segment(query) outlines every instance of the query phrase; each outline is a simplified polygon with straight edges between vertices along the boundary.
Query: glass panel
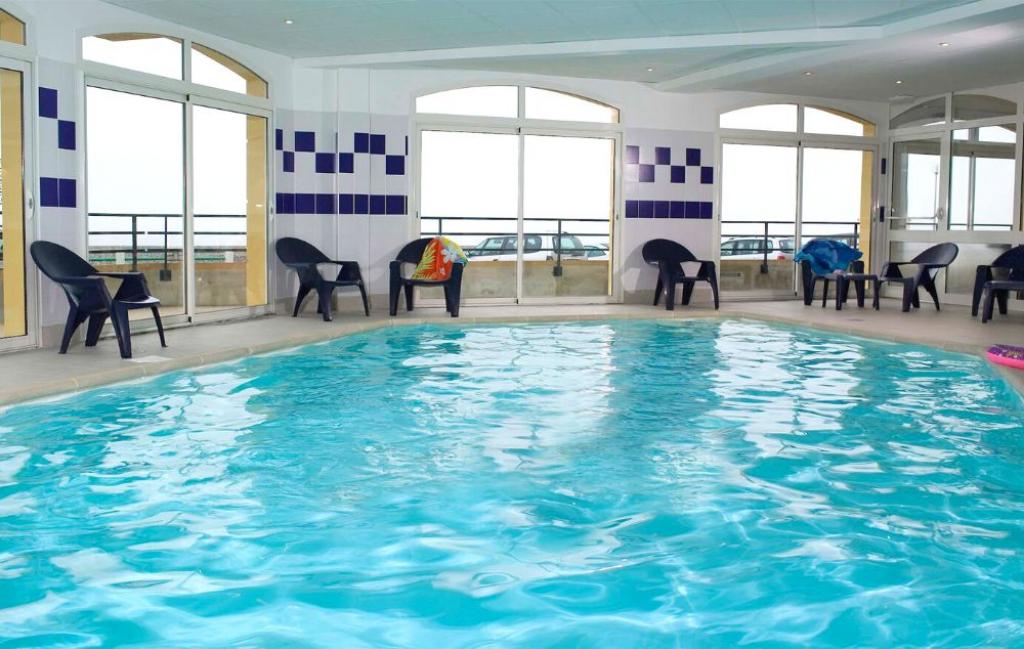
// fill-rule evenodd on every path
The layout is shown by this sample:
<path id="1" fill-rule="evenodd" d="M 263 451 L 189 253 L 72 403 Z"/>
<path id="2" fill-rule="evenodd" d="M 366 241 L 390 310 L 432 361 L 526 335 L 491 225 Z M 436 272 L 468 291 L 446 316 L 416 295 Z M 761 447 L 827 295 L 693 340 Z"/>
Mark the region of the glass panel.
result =
<path id="1" fill-rule="evenodd" d="M 936 230 L 939 201 L 940 141 L 934 138 L 924 139 L 899 142 L 894 144 L 892 207 L 890 217 L 890 229 Z"/>
<path id="2" fill-rule="evenodd" d="M 421 211 L 420 228 L 423 237 L 443 234 L 460 244 L 470 258 L 463 280 L 462 297 L 514 298 L 516 294 L 516 237 L 517 233 L 519 140 L 517 135 L 462 132 L 423 131 L 421 141 Z M 441 289 L 431 288 L 423 291 L 423 297 L 442 298 Z"/>
<path id="3" fill-rule="evenodd" d="M 183 148 L 184 108 L 181 103 L 91 87 L 86 90 L 87 112 L 88 249 L 90 262 L 104 270 L 113 271 L 141 270 L 145 273 L 150 290 L 161 300 L 161 315 L 184 313 L 185 293 L 183 258 L 184 207 Z M 132 317 L 147 317 L 147 310 L 135 310 Z"/>
<path id="4" fill-rule="evenodd" d="M 267 85 L 265 81 L 251 70 L 233 59 L 217 51 L 199 44 L 193 43 L 191 61 L 191 78 L 192 82 L 226 90 L 261 97 L 267 97 Z"/>
<path id="5" fill-rule="evenodd" d="M 525 92 L 525 117 L 531 119 L 541 119 L 609 123 L 619 123 L 619 111 L 615 108 L 602 103 L 566 93 L 531 87 L 526 87 Z"/>
<path id="6" fill-rule="evenodd" d="M 873 123 L 844 112 L 833 109 L 807 106 L 804 110 L 804 132 L 809 133 L 838 135 L 861 136 L 871 137 L 875 135 L 875 127 Z"/>
<path id="7" fill-rule="evenodd" d="M 1017 106 L 1015 102 L 993 96 L 972 94 L 953 95 L 952 105 L 954 121 L 964 121 L 1000 117 L 1014 117 L 1017 112 Z"/>
<path id="8" fill-rule="evenodd" d="M 25 269 L 25 245 L 23 155 L 22 76 L 20 72 L 0 68 L 0 240 L 0 338 L 7 338 L 25 336 L 27 332 Z"/>
<path id="9" fill-rule="evenodd" d="M 25 33 L 25 26 L 23 22 L 6 11 L 0 10 L 0 40 L 22 45 L 26 44 Z"/>
<path id="10" fill-rule="evenodd" d="M 792 295 L 795 285 L 792 257 L 795 246 L 795 228 L 797 173 L 797 148 L 792 146 L 750 145 L 725 143 L 722 147 L 722 204 L 721 241 L 722 251 L 720 281 L 724 291 L 761 291 Z"/>
<path id="11" fill-rule="evenodd" d="M 421 113 L 431 113 L 470 116 L 481 116 L 515 118 L 518 116 L 518 88 L 514 86 L 480 86 L 449 90 L 421 96 L 416 99 L 416 112 Z"/>
<path id="12" fill-rule="evenodd" d="M 948 295 L 972 296 L 977 266 L 989 264 L 997 257 L 1011 247 L 1009 244 L 983 243 L 958 243 L 959 253 L 953 264 L 937 278 L 937 285 Z M 922 242 L 890 242 L 890 259 L 894 261 L 907 261 L 934 244 Z M 888 296 L 899 297 L 902 288 L 896 287 L 888 290 Z M 922 291 L 922 298 L 927 301 L 927 296 Z"/>
<path id="13" fill-rule="evenodd" d="M 890 123 L 890 129 L 938 124 L 944 123 L 946 119 L 946 102 L 944 97 L 938 97 L 912 107 L 891 118 Z"/>
<path id="14" fill-rule="evenodd" d="M 868 255 L 873 197 L 872 186 L 874 156 L 871 151 L 817 148 L 804 148 L 803 153 L 802 212 L 801 242 L 805 243 L 813 238 L 822 237 L 841 240 L 865 253 L 863 259 L 866 267 L 871 267 Z"/>
<path id="15" fill-rule="evenodd" d="M 739 109 L 720 115 L 720 128 L 775 131 L 786 132 L 797 132 L 797 106 L 793 104 L 769 104 Z"/>
<path id="16" fill-rule="evenodd" d="M 84 59 L 146 73 L 177 79 L 182 79 L 183 60 L 181 40 L 152 34 L 120 33 L 86 37 L 82 39 L 82 54 Z"/>
<path id="17" fill-rule="evenodd" d="M 194 213 L 194 247 L 196 306 L 198 311 L 266 304 L 266 122 L 264 118 L 199 106 L 194 106 L 193 114 L 195 208 Z"/>
<path id="18" fill-rule="evenodd" d="M 949 229 L 954 230 L 1011 230 L 1014 225 L 1013 203 L 1015 168 L 1015 125 L 999 126 L 957 130 L 953 132 L 949 204 Z"/>
<path id="19" fill-rule="evenodd" d="M 526 239 L 524 249 L 523 294 L 528 297 L 579 296 L 608 296 L 611 291 L 611 233 L 614 196 L 614 140 L 602 138 L 540 136 L 529 135 L 524 138 L 524 231 Z"/>

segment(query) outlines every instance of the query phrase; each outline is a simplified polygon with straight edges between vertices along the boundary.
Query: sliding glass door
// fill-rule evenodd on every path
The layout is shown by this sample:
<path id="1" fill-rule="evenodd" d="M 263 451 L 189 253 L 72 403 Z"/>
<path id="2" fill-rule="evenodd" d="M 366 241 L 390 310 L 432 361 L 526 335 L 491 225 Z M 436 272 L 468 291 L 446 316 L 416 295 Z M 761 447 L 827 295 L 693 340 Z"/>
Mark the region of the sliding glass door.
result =
<path id="1" fill-rule="evenodd" d="M 31 345 L 34 341 L 33 328 L 29 326 L 29 287 L 26 281 L 26 249 L 28 234 L 26 218 L 24 186 L 25 168 L 24 126 L 25 102 L 25 70 L 0 67 L 0 350 Z"/>
<path id="2" fill-rule="evenodd" d="M 267 304 L 267 118 L 214 105 L 203 105 L 171 95 L 89 85 L 86 91 L 87 108 L 88 248 L 91 263 L 108 271 L 143 271 L 151 291 L 161 300 L 161 316 L 192 318 L 208 312 L 261 306 Z M 186 161 L 191 159 L 191 189 L 187 182 Z M 146 318 L 149 312 L 137 311 L 135 317 Z"/>
<path id="3" fill-rule="evenodd" d="M 615 194 L 616 137 L 608 135 L 585 136 L 520 130 L 448 130 L 422 129 L 419 142 L 420 157 L 419 218 L 422 236 L 444 235 L 460 243 L 470 259 L 463 282 L 463 298 L 479 302 L 604 301 L 612 294 L 612 266 Z M 437 291 L 427 290 L 423 297 L 438 297 Z"/>

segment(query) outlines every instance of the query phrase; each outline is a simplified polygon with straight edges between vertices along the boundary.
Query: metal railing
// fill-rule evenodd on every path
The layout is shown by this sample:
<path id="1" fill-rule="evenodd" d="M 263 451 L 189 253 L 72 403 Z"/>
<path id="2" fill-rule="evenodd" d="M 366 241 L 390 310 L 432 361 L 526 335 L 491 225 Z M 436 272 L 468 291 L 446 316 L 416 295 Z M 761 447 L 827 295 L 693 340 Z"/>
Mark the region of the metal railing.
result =
<path id="1" fill-rule="evenodd" d="M 184 216 L 180 214 L 142 214 L 99 212 L 89 212 L 90 222 L 88 233 L 88 246 L 90 261 L 97 263 L 111 263 L 119 253 L 124 253 L 130 261 L 132 270 L 138 270 L 140 261 L 155 261 L 162 264 L 161 278 L 168 272 L 171 264 L 181 262 L 183 252 L 181 247 L 171 247 L 171 237 L 184 237 Z M 196 214 L 193 218 L 197 221 L 208 218 L 229 219 L 241 222 L 241 229 L 211 230 L 192 231 L 194 239 L 210 237 L 237 237 L 246 235 L 246 214 Z M 246 245 L 195 245 L 193 253 L 197 261 L 222 261 L 228 257 L 225 253 L 245 253 Z M 124 227 L 113 229 L 92 229 L 92 217 L 122 219 L 126 222 Z M 124 245 L 107 245 L 94 244 L 94 237 L 111 237 L 124 239 Z M 139 240 L 153 238 L 162 241 L 162 245 L 145 244 Z M 161 225 L 155 227 L 144 225 L 154 220 Z"/>
<path id="2" fill-rule="evenodd" d="M 802 221 L 801 226 L 800 242 L 796 241 L 796 224 L 792 221 L 782 221 L 768 220 L 758 221 L 722 220 L 721 225 L 750 225 L 752 231 L 742 231 L 738 233 L 722 233 L 720 239 L 720 247 L 730 240 L 760 238 L 761 244 L 757 250 L 742 254 L 762 254 L 761 273 L 766 275 L 769 271 L 769 255 L 777 252 L 793 254 L 808 240 L 818 237 L 824 237 L 844 240 L 854 248 L 859 249 L 860 239 L 860 221 Z M 775 251 L 769 243 L 770 239 L 787 239 L 793 239 L 793 249 Z M 852 227 L 852 232 L 827 233 L 821 231 L 814 233 L 814 226 L 827 226 L 835 228 Z M 769 228 L 774 225 L 792 227 L 792 233 L 771 234 Z M 721 255 L 722 262 L 727 262 L 729 255 Z"/>

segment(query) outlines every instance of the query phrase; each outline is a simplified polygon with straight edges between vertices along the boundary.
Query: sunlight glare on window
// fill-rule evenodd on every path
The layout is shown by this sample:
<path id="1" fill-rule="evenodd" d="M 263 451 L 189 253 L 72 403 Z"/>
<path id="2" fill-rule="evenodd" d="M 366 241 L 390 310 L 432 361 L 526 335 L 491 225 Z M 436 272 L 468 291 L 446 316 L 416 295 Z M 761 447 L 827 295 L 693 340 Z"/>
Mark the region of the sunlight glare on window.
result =
<path id="1" fill-rule="evenodd" d="M 467 116 L 476 116 L 514 118 L 518 117 L 518 88 L 514 86 L 477 86 L 443 91 L 422 96 L 416 99 L 416 112 L 421 113 L 428 113 Z"/>
<path id="2" fill-rule="evenodd" d="M 82 54 L 84 59 L 137 71 L 182 80 L 182 44 L 180 40 L 152 34 L 123 33 L 87 37 L 82 39 Z"/>
<path id="3" fill-rule="evenodd" d="M 544 119 L 551 120 L 608 123 L 619 123 L 619 111 L 613 107 L 571 94 L 527 86 L 525 90 L 525 117 L 529 119 Z"/>
<path id="4" fill-rule="evenodd" d="M 857 136 L 873 136 L 875 132 L 874 124 L 837 110 L 807 106 L 804 110 L 804 133 Z"/>
<path id="5" fill-rule="evenodd" d="M 251 70 L 230 57 L 208 47 L 196 43 L 192 44 L 191 68 L 191 80 L 195 83 L 230 91 L 261 97 L 267 97 L 267 85 L 265 81 Z"/>
<path id="6" fill-rule="evenodd" d="M 768 104 L 738 109 L 720 115 L 720 128 L 739 129 L 784 132 L 797 132 L 797 106 L 793 104 Z"/>

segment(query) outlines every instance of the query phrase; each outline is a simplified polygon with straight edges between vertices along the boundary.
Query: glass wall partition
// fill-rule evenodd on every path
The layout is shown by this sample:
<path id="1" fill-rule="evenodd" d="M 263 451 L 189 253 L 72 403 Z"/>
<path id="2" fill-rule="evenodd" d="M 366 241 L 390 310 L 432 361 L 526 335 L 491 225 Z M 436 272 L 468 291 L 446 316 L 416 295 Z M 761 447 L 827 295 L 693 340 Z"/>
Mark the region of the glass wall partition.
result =
<path id="1" fill-rule="evenodd" d="M 0 349 L 31 344 L 34 339 L 29 330 L 28 289 L 26 281 L 26 246 L 27 240 L 24 186 L 25 155 L 24 148 L 24 71 L 0 67 Z M 0 34 L 5 23 L 0 19 Z"/>

